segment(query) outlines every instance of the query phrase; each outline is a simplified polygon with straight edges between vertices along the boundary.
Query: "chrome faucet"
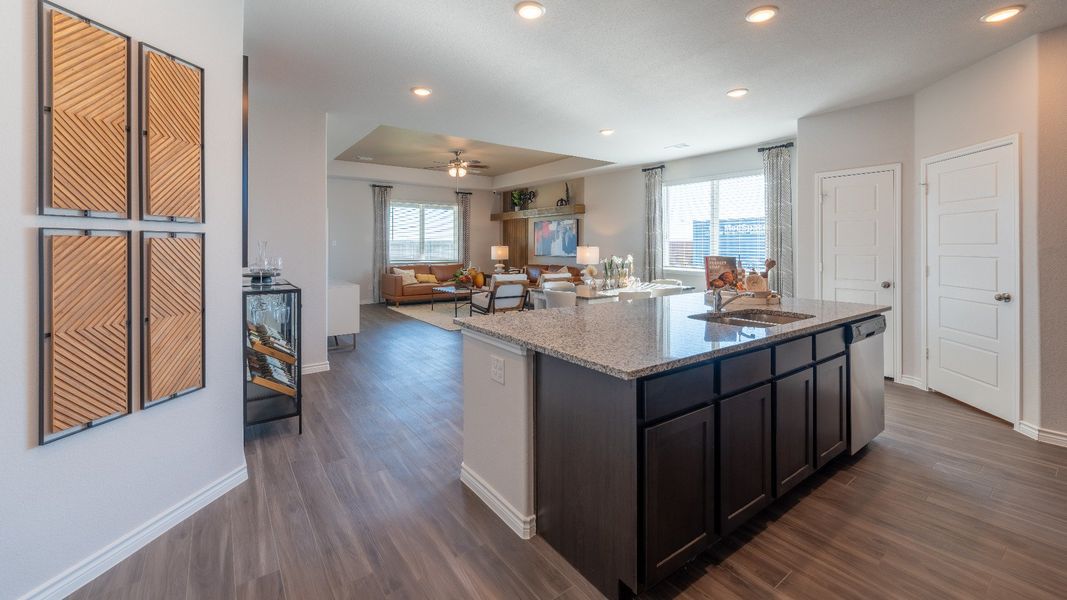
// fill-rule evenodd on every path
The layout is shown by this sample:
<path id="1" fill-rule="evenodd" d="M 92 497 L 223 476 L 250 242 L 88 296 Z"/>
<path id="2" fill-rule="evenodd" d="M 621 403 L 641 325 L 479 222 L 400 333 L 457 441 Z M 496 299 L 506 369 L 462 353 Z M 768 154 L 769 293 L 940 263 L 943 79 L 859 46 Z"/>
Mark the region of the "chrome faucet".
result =
<path id="1" fill-rule="evenodd" d="M 744 297 L 755 297 L 755 294 L 751 292 L 739 292 L 733 297 L 723 301 L 722 294 L 722 289 L 716 288 L 708 292 L 711 296 L 711 303 L 710 305 L 713 312 L 722 312 L 725 307 L 739 298 Z"/>

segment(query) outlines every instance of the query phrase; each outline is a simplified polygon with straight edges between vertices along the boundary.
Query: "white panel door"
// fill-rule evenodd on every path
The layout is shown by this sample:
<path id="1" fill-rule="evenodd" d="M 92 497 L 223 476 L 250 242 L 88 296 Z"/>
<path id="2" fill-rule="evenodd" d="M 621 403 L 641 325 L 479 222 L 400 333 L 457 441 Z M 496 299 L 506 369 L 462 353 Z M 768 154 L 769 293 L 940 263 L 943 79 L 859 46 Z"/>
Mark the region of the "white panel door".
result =
<path id="1" fill-rule="evenodd" d="M 928 293 L 927 300 L 928 387 L 1013 423 L 1017 413 L 1019 305 L 1016 288 L 1018 261 L 1015 215 L 1017 196 L 1017 160 L 1015 146 L 1011 144 L 927 164 L 926 169 Z"/>
<path id="2" fill-rule="evenodd" d="M 894 300 L 897 208 L 896 174 L 892 169 L 820 177 L 821 219 L 821 299 L 890 306 L 894 309 L 886 314 L 887 328 L 884 338 L 885 377 L 896 377 L 895 322 L 898 316 Z"/>

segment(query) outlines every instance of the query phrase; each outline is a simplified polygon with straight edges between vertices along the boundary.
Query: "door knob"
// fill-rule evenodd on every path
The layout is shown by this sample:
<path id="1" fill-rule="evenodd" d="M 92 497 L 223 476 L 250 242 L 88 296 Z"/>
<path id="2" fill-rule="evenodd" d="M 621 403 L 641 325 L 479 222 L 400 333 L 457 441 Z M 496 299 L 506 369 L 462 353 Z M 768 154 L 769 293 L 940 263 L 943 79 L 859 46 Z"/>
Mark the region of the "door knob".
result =
<path id="1" fill-rule="evenodd" d="M 1009 293 L 997 293 L 994 297 L 995 301 L 1003 302 L 1007 303 L 1012 301 L 1012 295 Z"/>
<path id="2" fill-rule="evenodd" d="M 880 285 L 882 289 L 887 289 L 891 287 L 892 283 L 888 281 L 882 281 Z"/>

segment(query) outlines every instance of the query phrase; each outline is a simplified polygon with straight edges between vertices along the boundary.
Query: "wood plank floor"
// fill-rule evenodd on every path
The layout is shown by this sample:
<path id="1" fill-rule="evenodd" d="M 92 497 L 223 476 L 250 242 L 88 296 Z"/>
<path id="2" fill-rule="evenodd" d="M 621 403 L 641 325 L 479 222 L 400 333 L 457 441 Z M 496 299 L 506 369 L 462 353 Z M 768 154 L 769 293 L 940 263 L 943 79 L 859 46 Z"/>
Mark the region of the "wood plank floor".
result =
<path id="1" fill-rule="evenodd" d="M 72 595 L 76 598 L 224 599 L 481 598 L 595 599 L 600 595 L 539 539 L 521 541 L 457 480 L 461 454 L 460 337 L 377 306 L 366 306 L 356 352 L 331 354 L 331 372 L 308 377 L 304 436 L 296 436 L 295 423 L 268 424 L 249 431 L 246 448 L 250 479 Z M 944 397 L 889 384 L 886 431 L 857 457 L 840 459 L 650 593 L 648 598 L 1067 598 L 1067 450 L 1031 441 L 998 421 Z"/>

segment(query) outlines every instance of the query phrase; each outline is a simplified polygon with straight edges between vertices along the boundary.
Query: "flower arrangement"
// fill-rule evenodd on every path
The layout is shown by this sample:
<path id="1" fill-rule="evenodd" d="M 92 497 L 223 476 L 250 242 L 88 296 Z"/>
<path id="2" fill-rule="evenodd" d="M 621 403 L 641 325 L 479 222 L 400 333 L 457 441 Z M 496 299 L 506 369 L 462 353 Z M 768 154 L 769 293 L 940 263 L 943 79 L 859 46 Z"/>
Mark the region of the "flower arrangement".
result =
<path id="1" fill-rule="evenodd" d="M 634 268 L 634 261 L 632 255 L 628 255 L 624 258 L 614 255 L 609 258 L 603 260 L 601 264 L 605 279 L 605 284 L 608 288 L 617 287 L 623 287 L 627 285 Z"/>
<path id="2" fill-rule="evenodd" d="M 473 281 L 473 276 L 465 269 L 459 269 L 452 275 L 451 280 L 456 286 L 470 287 Z"/>

